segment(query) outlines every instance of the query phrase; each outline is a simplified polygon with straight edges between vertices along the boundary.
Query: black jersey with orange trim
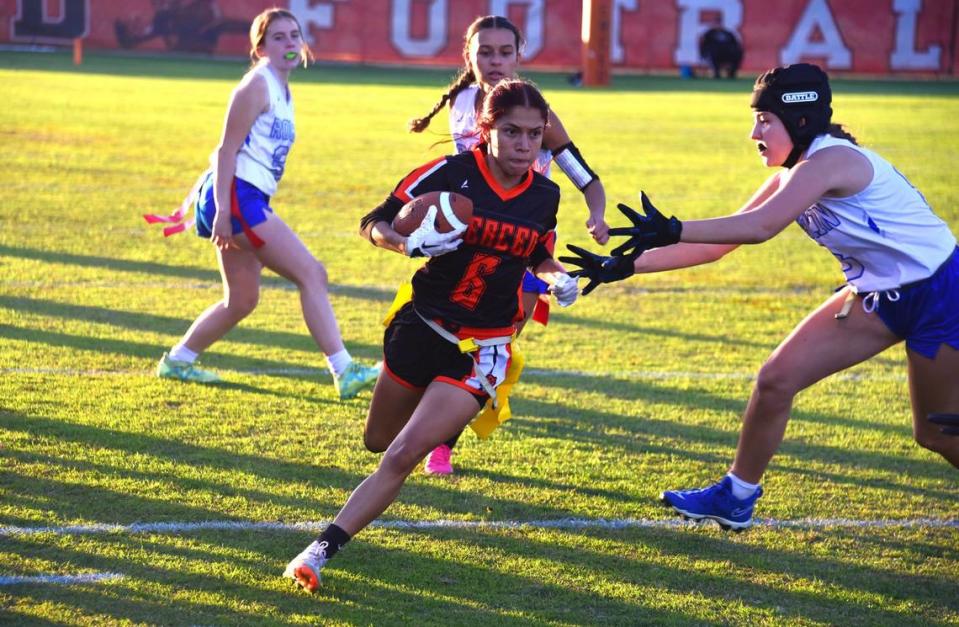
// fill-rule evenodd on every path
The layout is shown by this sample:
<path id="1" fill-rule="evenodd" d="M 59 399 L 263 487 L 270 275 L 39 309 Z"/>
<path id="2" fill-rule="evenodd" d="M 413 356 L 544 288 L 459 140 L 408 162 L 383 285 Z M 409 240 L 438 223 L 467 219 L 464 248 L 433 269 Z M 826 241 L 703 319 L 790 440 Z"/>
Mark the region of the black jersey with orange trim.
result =
<path id="1" fill-rule="evenodd" d="M 413 276 L 413 302 L 418 312 L 427 317 L 440 319 L 452 327 L 468 327 L 476 329 L 502 329 L 511 327 L 521 312 L 519 293 L 524 272 L 551 257 L 560 195 L 559 187 L 547 178 L 531 170 L 511 189 L 504 189 L 494 178 L 487 166 L 485 144 L 470 151 L 437 159 L 414 170 L 401 181 L 385 202 L 361 219 L 362 229 L 379 221 L 391 222 L 406 202 L 427 192 L 450 191 L 469 197 L 473 201 L 474 212 L 462 245 L 455 251 L 432 258 Z"/>

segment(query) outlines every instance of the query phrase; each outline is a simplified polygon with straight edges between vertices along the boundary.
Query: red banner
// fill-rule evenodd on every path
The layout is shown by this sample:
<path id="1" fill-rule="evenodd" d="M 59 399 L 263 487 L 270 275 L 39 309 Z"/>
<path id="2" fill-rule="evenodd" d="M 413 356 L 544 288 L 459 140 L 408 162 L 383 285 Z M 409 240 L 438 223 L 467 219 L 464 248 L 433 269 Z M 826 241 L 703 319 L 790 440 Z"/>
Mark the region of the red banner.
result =
<path id="1" fill-rule="evenodd" d="M 464 29 L 478 14 L 508 15 L 525 33 L 524 67 L 574 70 L 581 65 L 581 0 L 255 0 L 0 0 L 0 44 L 65 44 L 81 36 L 86 47 L 247 55 L 249 21 L 262 9 L 278 5 L 290 8 L 297 16 L 318 59 L 356 62 L 453 66 L 461 63 Z M 954 75 L 959 67 L 955 48 L 959 33 L 956 1 L 952 0 L 659 0 L 612 0 L 610 51 L 612 67 L 633 70 L 674 70 L 683 66 L 703 65 L 698 46 L 700 35 L 716 20 L 739 37 L 745 50 L 743 69 L 752 73 L 776 65 L 803 60 L 821 63 L 827 70 L 871 74 L 913 73 Z"/>

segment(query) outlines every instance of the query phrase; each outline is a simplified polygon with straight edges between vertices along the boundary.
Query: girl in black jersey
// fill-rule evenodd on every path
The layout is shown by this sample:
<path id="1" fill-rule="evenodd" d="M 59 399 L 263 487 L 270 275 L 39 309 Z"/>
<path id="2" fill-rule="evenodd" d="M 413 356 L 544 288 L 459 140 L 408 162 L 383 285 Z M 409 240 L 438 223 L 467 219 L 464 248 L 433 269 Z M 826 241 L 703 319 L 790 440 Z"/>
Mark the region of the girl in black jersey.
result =
<path id="1" fill-rule="evenodd" d="M 559 202 L 559 187 L 530 168 L 539 151 L 549 115 L 548 106 L 536 87 L 526 81 L 501 81 L 486 97 L 479 122 L 484 142 L 470 151 L 436 160 L 412 171 L 381 205 L 362 219 L 361 234 L 377 246 L 407 255 L 430 257 L 413 277 L 413 299 L 398 311 L 384 334 L 384 369 L 375 386 L 363 437 L 368 450 L 385 453 L 376 471 L 362 482 L 322 535 L 289 563 L 284 574 L 312 593 L 319 585 L 321 567 L 353 536 L 381 514 L 396 497 L 407 476 L 431 449 L 460 431 L 471 421 L 504 377 L 510 358 L 510 341 L 520 314 L 519 291 L 527 267 L 548 284 L 561 307 L 571 305 L 578 293 L 576 282 L 549 253 Z M 410 237 L 400 236 L 390 225 L 402 206 L 413 197 L 436 191 L 451 191 L 468 196 L 474 202 L 474 215 L 468 227 L 442 234 L 435 231 L 431 214 Z"/>
<path id="2" fill-rule="evenodd" d="M 521 62 L 524 39 L 520 29 L 505 16 L 487 15 L 473 20 L 464 33 L 463 65 L 442 96 L 427 115 L 410 121 L 410 130 L 419 133 L 427 129 L 435 116 L 448 106 L 450 134 L 457 153 L 470 151 L 480 141 L 478 124 L 483 98 L 502 80 L 515 78 Z M 570 137 L 556 112 L 551 109 L 539 152 L 533 166 L 536 171 L 549 176 L 551 163 L 555 163 L 582 193 L 589 212 L 585 227 L 597 243 L 605 244 L 609 238 L 605 214 L 606 196 L 602 181 L 590 167 Z M 522 293 L 525 316 L 517 325 L 517 336 L 531 317 L 545 326 L 548 319 L 547 285 L 528 272 L 524 278 Z M 453 472 L 451 456 L 460 434 L 456 434 L 431 452 L 424 466 L 424 473 L 432 475 L 447 475 Z M 506 398 L 498 408 L 487 407 L 482 417 L 472 425 L 479 436 L 485 438 L 494 427 L 512 416 Z M 517 348 L 507 381 L 509 386 L 518 381 L 525 361 Z"/>

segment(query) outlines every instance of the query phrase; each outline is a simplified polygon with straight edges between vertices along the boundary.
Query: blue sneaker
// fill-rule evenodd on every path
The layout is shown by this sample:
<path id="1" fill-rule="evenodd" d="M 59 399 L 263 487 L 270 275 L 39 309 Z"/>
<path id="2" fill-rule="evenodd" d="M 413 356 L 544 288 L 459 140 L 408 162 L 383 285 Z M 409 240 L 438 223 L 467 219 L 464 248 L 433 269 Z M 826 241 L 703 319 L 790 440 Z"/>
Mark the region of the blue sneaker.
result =
<path id="1" fill-rule="evenodd" d="M 714 485 L 701 489 L 666 491 L 661 494 L 661 499 L 664 504 L 672 508 L 685 519 L 700 521 L 708 519 L 714 520 L 725 530 L 731 529 L 738 532 L 752 526 L 752 515 L 755 503 L 763 494 L 761 486 L 752 496 L 740 500 L 733 496 L 731 479 L 727 476 Z"/>

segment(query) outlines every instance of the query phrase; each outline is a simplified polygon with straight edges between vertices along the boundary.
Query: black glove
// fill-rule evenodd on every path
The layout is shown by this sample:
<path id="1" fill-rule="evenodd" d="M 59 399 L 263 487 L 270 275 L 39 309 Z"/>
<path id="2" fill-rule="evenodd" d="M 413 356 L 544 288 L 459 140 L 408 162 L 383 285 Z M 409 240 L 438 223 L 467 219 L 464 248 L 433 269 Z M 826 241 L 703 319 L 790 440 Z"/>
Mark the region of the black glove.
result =
<path id="1" fill-rule="evenodd" d="M 632 223 L 633 227 L 617 227 L 609 230 L 609 236 L 629 236 L 628 240 L 611 251 L 614 256 L 625 254 L 629 251 L 635 254 L 651 248 L 666 246 L 679 242 L 682 230 L 682 224 L 676 217 L 665 218 L 651 203 L 645 193 L 641 192 L 642 207 L 646 215 L 641 215 L 630 207 L 621 203 L 617 205 L 620 210 Z"/>
<path id="2" fill-rule="evenodd" d="M 613 282 L 625 279 L 635 274 L 634 261 L 640 253 L 623 256 L 608 256 L 598 255 L 577 246 L 568 243 L 567 248 L 578 257 L 563 256 L 558 258 L 560 262 L 579 266 L 579 268 L 568 273 L 572 277 L 585 277 L 590 281 L 582 291 L 582 295 L 587 295 L 600 284 Z"/>
<path id="3" fill-rule="evenodd" d="M 941 433 L 948 435 L 959 435 L 959 414 L 934 413 L 928 415 L 928 420 L 933 423 L 941 426 Z"/>

